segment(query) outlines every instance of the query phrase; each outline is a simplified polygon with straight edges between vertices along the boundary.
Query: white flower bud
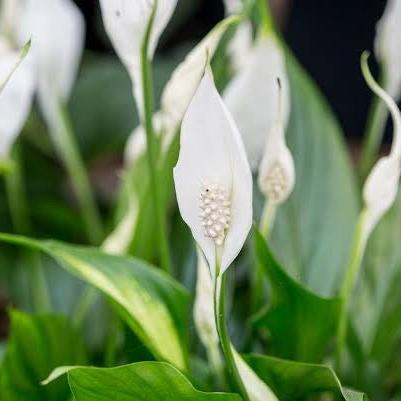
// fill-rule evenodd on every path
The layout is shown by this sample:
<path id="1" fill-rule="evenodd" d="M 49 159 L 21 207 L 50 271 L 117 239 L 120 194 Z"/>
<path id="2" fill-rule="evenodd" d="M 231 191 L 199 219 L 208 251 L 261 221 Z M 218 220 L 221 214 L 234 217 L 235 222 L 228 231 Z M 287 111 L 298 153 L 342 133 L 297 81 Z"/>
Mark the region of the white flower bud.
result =
<path id="1" fill-rule="evenodd" d="M 385 89 L 391 96 L 397 100 L 400 98 L 401 94 L 401 17 L 401 0 L 388 0 L 386 8 L 384 13 L 377 25 L 377 32 L 375 42 L 375 52 L 384 69 L 385 79 Z"/>
<path id="2" fill-rule="evenodd" d="M 399 187 L 399 182 L 401 174 L 401 114 L 394 100 L 379 86 L 370 73 L 367 61 L 368 57 L 365 53 L 362 59 L 362 68 L 366 81 L 374 93 L 378 96 L 385 102 L 391 113 L 393 120 L 393 127 L 394 131 L 391 151 L 389 155 L 380 159 L 373 168 L 365 183 L 363 191 L 363 196 L 366 212 L 366 217 L 363 235 L 367 238 L 385 213 L 391 208 L 395 201 Z"/>

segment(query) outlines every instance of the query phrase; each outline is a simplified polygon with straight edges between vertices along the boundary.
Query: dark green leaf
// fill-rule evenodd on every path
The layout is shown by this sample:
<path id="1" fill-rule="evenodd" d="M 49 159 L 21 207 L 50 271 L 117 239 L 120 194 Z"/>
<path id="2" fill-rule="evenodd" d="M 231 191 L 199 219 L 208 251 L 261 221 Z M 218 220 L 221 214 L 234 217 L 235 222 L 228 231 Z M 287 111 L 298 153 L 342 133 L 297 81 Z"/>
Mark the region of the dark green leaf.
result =
<path id="1" fill-rule="evenodd" d="M 59 380 L 46 387 L 41 386 L 40 382 L 50 374 L 52 370 L 61 365 L 67 365 L 86 364 L 86 359 L 84 349 L 80 336 L 70 325 L 68 321 L 61 317 L 51 316 L 32 316 L 16 311 L 11 311 L 11 336 L 8 343 L 4 360 L 0 368 L 0 399 L 6 401 L 59 401 L 68 400 L 70 393 L 66 379 Z"/>
<path id="2" fill-rule="evenodd" d="M 341 384 L 334 371 L 328 366 L 302 363 L 278 359 L 254 354 L 246 357 L 246 360 L 262 380 L 268 384 L 281 401 L 296 401 L 302 399 L 308 399 L 307 396 L 320 393 L 331 392 L 342 397 L 345 401 L 362 401 L 366 400 L 366 396 L 362 393 L 344 388 Z"/>
<path id="3" fill-rule="evenodd" d="M 320 362 L 330 341 L 336 332 L 337 322 L 340 306 L 340 300 L 323 298 L 308 290 L 291 278 L 275 259 L 268 248 L 264 238 L 255 230 L 255 241 L 258 262 L 263 268 L 271 288 L 271 302 L 267 310 L 260 315 L 255 321 L 256 327 L 267 329 L 271 336 L 271 350 L 276 356 L 307 362 Z"/>

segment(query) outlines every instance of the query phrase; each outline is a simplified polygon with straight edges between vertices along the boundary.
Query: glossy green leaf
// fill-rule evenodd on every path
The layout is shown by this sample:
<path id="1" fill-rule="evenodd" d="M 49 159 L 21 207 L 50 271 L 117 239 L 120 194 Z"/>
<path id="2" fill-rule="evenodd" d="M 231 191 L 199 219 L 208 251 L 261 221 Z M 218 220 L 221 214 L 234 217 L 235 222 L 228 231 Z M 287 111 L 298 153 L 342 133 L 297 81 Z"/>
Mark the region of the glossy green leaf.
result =
<path id="1" fill-rule="evenodd" d="M 295 59 L 289 53 L 288 60 L 288 69 L 291 91 L 291 112 L 287 135 L 288 144 L 294 156 L 296 173 L 296 184 L 292 197 L 280 208 L 272 237 L 272 248 L 288 271 L 309 288 L 322 295 L 334 295 L 349 256 L 351 239 L 357 216 L 357 201 L 354 178 L 343 141 L 341 130 L 327 103 L 311 80 Z"/>
<path id="2" fill-rule="evenodd" d="M 63 379 L 53 383 L 47 387 L 41 386 L 40 382 L 49 375 L 52 370 L 61 365 L 83 364 L 87 362 L 83 345 L 79 335 L 65 318 L 54 316 L 32 316 L 16 311 L 11 311 L 11 336 L 8 342 L 4 359 L 0 369 L 0 399 L 6 401 L 68 401 L 70 396 L 67 380 Z"/>
<path id="3" fill-rule="evenodd" d="M 186 370 L 186 343 L 187 339 L 186 324 L 188 314 L 189 296 L 183 288 L 166 274 L 144 262 L 133 258 L 108 255 L 95 249 L 68 245 L 51 241 L 36 241 L 21 237 L 2 234 L 0 240 L 15 244 L 28 246 L 40 250 L 57 260 L 66 270 L 102 291 L 114 304 L 117 310 L 134 332 L 157 358 L 170 362 L 182 370 Z"/>
<path id="4" fill-rule="evenodd" d="M 335 394 L 347 401 L 365 401 L 367 398 L 363 393 L 344 388 L 341 384 L 335 373 L 330 367 L 323 365 L 311 364 L 296 362 L 253 354 L 246 357 L 246 360 L 260 378 L 269 385 L 281 401 L 295 401 L 305 399 L 309 396 L 330 392 Z"/>
<path id="5" fill-rule="evenodd" d="M 270 334 L 269 352 L 281 357 L 306 362 L 320 362 L 329 343 L 333 339 L 337 326 L 337 321 L 340 308 L 340 300 L 320 297 L 293 280 L 276 260 L 270 251 L 263 237 L 255 230 L 255 239 L 257 258 L 268 280 L 271 290 L 271 296 L 269 308 L 257 317 L 254 323 L 257 328 L 267 330 Z"/>
<path id="6" fill-rule="evenodd" d="M 234 394 L 214 393 L 206 393 L 197 391 L 187 379 L 176 369 L 169 364 L 157 362 L 141 362 L 134 364 L 110 369 L 92 368 L 66 368 L 55 372 L 55 378 L 60 374 L 67 373 L 71 389 L 76 401 L 162 401 L 241 401 L 240 397 Z"/>

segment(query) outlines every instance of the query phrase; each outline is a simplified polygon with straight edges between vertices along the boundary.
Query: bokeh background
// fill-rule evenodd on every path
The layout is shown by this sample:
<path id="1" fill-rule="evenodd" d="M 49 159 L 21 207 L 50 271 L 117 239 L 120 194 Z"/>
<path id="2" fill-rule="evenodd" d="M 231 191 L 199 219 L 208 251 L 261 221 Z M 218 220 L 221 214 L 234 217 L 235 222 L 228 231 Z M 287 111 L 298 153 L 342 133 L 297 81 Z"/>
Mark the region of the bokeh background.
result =
<path id="1" fill-rule="evenodd" d="M 277 20 L 287 42 L 304 66 L 310 73 L 326 96 L 339 119 L 345 133 L 349 139 L 357 142 L 363 132 L 371 96 L 360 74 L 359 59 L 364 49 L 372 49 L 376 23 L 382 14 L 386 3 L 384 0 L 270 0 Z M 187 46 L 203 37 L 224 15 L 223 0 L 182 0 L 174 18 L 162 40 L 159 50 L 162 55 L 167 57 L 179 47 Z M 111 53 L 110 47 L 104 34 L 100 19 L 98 0 L 75 0 L 85 14 L 88 24 L 87 48 L 96 52 Z"/>

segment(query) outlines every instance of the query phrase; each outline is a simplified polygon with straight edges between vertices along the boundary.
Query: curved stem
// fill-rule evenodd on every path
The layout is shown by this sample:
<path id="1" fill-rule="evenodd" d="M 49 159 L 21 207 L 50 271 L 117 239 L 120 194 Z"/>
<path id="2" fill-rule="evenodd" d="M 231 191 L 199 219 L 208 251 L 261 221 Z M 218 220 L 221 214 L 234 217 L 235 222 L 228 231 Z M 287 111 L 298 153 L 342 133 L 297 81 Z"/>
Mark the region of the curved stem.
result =
<path id="1" fill-rule="evenodd" d="M 167 228 L 164 211 L 159 189 L 159 185 L 156 164 L 156 146 L 152 119 L 153 115 L 153 83 L 151 75 L 151 64 L 148 55 L 148 44 L 153 25 L 153 21 L 157 5 L 157 1 L 156 3 L 145 35 L 141 52 L 141 73 L 143 93 L 143 122 L 145 129 L 147 141 L 147 156 L 151 185 L 151 189 L 153 197 L 153 204 L 155 212 L 155 216 L 158 227 L 157 231 L 159 246 L 159 252 L 161 267 L 167 272 L 172 273 L 171 262 L 168 240 L 167 239 Z"/>
<path id="2" fill-rule="evenodd" d="M 377 156 L 382 140 L 388 115 L 388 110 L 382 100 L 375 96 L 372 102 L 370 111 L 364 140 L 359 165 L 359 174 L 362 183 L 364 181 L 373 165 Z"/>
<path id="3" fill-rule="evenodd" d="M 261 20 L 262 28 L 261 30 L 262 34 L 266 34 L 266 35 L 270 34 L 275 31 L 274 27 L 274 24 L 270 9 L 268 4 L 268 0 L 258 0 L 259 12 L 261 16 Z"/>
<path id="4" fill-rule="evenodd" d="M 67 113 L 66 107 L 60 102 L 56 102 L 55 109 L 55 121 L 49 121 L 51 134 L 54 144 L 65 166 L 77 197 L 85 225 L 88 238 L 93 245 L 99 244 L 103 238 L 103 229 L 99 211 L 98 211 L 94 195 L 91 188 L 91 184 L 82 159 L 79 152 L 72 126 Z"/>
<path id="5" fill-rule="evenodd" d="M 209 363 L 216 377 L 216 381 L 218 386 L 221 391 L 224 387 L 225 381 L 224 372 L 224 368 L 222 360 L 218 343 L 216 344 L 211 344 L 206 348 L 207 356 Z"/>
<path id="6" fill-rule="evenodd" d="M 225 359 L 230 379 L 232 385 L 241 395 L 244 401 L 250 401 L 248 394 L 243 383 L 236 365 L 226 323 L 225 314 L 225 299 L 226 277 L 226 271 L 215 278 L 214 299 L 216 325 L 222 349 Z M 215 270 L 219 272 L 219 269 Z"/>
<path id="7" fill-rule="evenodd" d="M 336 361 L 337 369 L 341 370 L 342 355 L 346 342 L 348 326 L 348 317 L 349 309 L 352 293 L 359 275 L 360 270 L 362 263 L 364 252 L 366 248 L 367 238 L 364 234 L 364 229 L 366 217 L 366 211 L 362 211 L 358 221 L 357 227 L 355 231 L 353 246 L 350 260 L 348 264 L 340 291 L 340 298 L 342 301 L 337 330 Z"/>
<path id="8" fill-rule="evenodd" d="M 260 225 L 260 230 L 263 235 L 268 239 L 275 221 L 276 214 L 277 210 L 277 204 L 266 199 L 265 203 L 261 218 Z"/>

